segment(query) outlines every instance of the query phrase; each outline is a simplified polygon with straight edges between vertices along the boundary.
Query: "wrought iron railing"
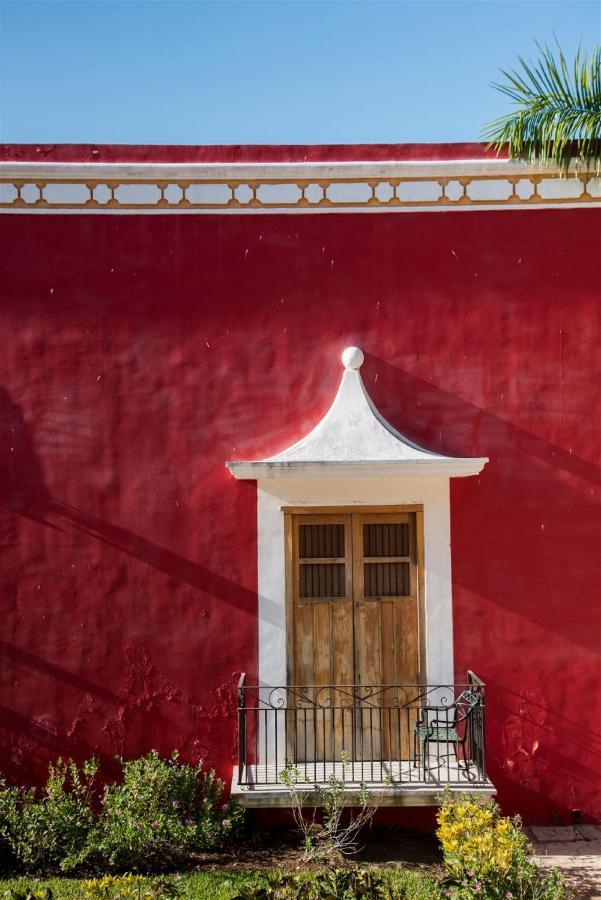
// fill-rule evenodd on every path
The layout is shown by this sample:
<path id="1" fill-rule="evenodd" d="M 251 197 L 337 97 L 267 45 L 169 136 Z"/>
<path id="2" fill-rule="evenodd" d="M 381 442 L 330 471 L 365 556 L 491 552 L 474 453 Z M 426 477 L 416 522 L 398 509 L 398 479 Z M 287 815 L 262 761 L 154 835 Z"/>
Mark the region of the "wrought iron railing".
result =
<path id="1" fill-rule="evenodd" d="M 475 785 L 486 783 L 485 724 L 485 684 L 472 672 L 468 672 L 466 683 L 449 685 L 368 685 L 248 686 L 243 673 L 238 684 L 238 784 L 252 786 L 285 784 L 281 776 L 287 766 L 293 766 L 299 782 L 311 785 L 325 783 L 333 776 L 350 785 L 363 782 L 390 785 L 410 784 Z"/>

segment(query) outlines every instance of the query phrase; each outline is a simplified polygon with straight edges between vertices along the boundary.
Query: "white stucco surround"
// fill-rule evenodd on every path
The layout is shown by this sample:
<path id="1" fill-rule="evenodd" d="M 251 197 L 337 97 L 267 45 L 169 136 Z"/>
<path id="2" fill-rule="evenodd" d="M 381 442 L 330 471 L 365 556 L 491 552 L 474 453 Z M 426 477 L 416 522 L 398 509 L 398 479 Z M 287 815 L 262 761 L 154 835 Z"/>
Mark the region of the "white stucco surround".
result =
<path id="1" fill-rule="evenodd" d="M 377 477 L 372 478 L 294 479 L 263 479 L 257 483 L 259 646 L 259 679 L 262 686 L 286 685 L 286 624 L 284 514 L 282 508 L 286 506 L 356 506 L 360 512 L 361 506 L 423 504 L 424 516 L 426 679 L 429 684 L 453 684 L 452 600 L 451 579 L 449 477 Z"/>
<path id="2" fill-rule="evenodd" d="M 419 505 L 423 507 L 424 535 L 424 578 L 425 658 L 423 668 L 428 685 L 453 684 L 453 658 L 449 483 L 450 477 L 463 477 L 478 474 L 487 462 L 486 458 L 452 457 L 425 450 L 397 431 L 377 410 L 365 388 L 359 371 L 364 361 L 364 353 L 358 347 L 349 347 L 341 354 L 344 370 L 338 391 L 329 410 L 312 431 L 291 447 L 264 460 L 230 462 L 226 465 L 236 478 L 257 480 L 259 651 L 259 680 L 262 687 L 285 686 L 287 677 L 286 652 L 287 645 L 284 507 L 350 507 Z"/>

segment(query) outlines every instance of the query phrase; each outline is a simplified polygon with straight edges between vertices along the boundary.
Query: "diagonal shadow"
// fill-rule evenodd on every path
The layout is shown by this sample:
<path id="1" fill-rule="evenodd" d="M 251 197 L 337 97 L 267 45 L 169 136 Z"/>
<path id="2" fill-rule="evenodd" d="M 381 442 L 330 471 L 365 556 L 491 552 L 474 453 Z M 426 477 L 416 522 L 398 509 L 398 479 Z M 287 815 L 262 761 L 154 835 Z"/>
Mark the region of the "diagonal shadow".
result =
<path id="1" fill-rule="evenodd" d="M 601 526 L 601 509 L 595 497 L 601 480 L 600 467 L 422 379 L 371 356 L 367 386 L 377 406 L 401 432 L 428 449 L 457 456 L 489 456 L 490 461 L 479 477 L 451 479 L 451 518 L 453 581 L 457 622 L 475 621 L 482 627 L 482 599 L 525 618 L 546 631 L 552 631 L 564 641 L 579 645 L 597 655 L 601 652 L 601 604 L 589 603 L 585 615 L 566 615 L 566 584 L 572 597 L 599 597 L 601 588 L 594 562 Z M 569 551 L 566 544 L 566 522 L 570 529 Z M 401 413 L 410 409 L 410 417 Z"/>
<path id="2" fill-rule="evenodd" d="M 92 694 L 110 702 L 118 702 L 119 698 L 116 694 L 108 690 L 103 686 L 73 674 L 64 668 L 48 661 L 6 641 L 0 639 L 0 653 L 15 664 L 37 670 L 45 675 L 70 684 L 78 690 Z"/>
<path id="3" fill-rule="evenodd" d="M 195 589 L 241 609 L 252 610 L 257 607 L 257 593 L 132 531 L 101 519 L 85 511 L 72 506 L 50 495 L 45 484 L 42 463 L 35 449 L 20 407 L 10 397 L 4 389 L 0 389 L 0 509 L 23 516 L 44 526 L 63 531 L 74 530 L 114 548 Z M 277 624 L 280 620 L 277 607 L 266 599 L 265 606 L 268 616 Z"/>
<path id="4" fill-rule="evenodd" d="M 0 721 L 7 733 L 22 734 L 37 747 L 43 748 L 51 754 L 51 759 L 55 759 L 63 754 L 65 750 L 65 738 L 63 732 L 45 724 L 41 721 L 30 718 L 4 706 L 0 706 Z M 87 759 L 94 755 L 96 749 L 79 737 L 71 736 L 69 746 L 70 756 L 81 759 Z"/>
<path id="5" fill-rule="evenodd" d="M 22 517 L 39 525 L 69 534 L 83 534 L 92 542 L 108 546 L 202 593 L 204 606 L 208 597 L 251 613 L 257 608 L 257 593 L 135 533 L 76 508 L 52 496 L 46 487 L 43 468 L 20 407 L 0 388 L 0 555 L 11 555 L 20 544 L 19 521 Z M 19 693 L 6 685 L 7 706 L 0 708 L 0 759 L 5 770 L 21 773 L 34 783 L 44 779 L 48 760 L 64 753 L 82 759 L 97 751 L 71 725 L 85 719 L 78 713 L 71 719 L 67 730 L 64 722 L 41 716 L 30 716 L 19 711 Z M 116 721 L 123 715 L 124 698 L 107 688 L 44 658 L 43 650 L 39 655 L 4 639 L 0 644 L 0 651 L 6 669 L 29 669 L 48 680 L 69 685 L 82 694 L 87 694 L 106 705 L 100 716 L 106 718 L 109 710 L 114 712 L 109 722 Z M 136 715 L 136 707 L 125 704 L 127 716 Z M 102 754 L 104 771 L 112 764 Z M 66 710 L 54 709 L 61 720 Z M 153 715 L 154 724 L 161 714 L 155 709 Z"/>
<path id="6" fill-rule="evenodd" d="M 390 416 L 392 423 L 413 440 L 427 442 L 427 449 L 451 455 L 487 455 L 504 457 L 509 454 L 527 454 L 551 466 L 594 484 L 601 485 L 601 466 L 577 455 L 552 442 L 545 440 L 499 416 L 380 358 L 366 353 L 369 364 L 369 379 L 366 385 L 376 405 L 386 417 Z M 410 410 L 410 418 L 400 421 L 399 410 Z"/>

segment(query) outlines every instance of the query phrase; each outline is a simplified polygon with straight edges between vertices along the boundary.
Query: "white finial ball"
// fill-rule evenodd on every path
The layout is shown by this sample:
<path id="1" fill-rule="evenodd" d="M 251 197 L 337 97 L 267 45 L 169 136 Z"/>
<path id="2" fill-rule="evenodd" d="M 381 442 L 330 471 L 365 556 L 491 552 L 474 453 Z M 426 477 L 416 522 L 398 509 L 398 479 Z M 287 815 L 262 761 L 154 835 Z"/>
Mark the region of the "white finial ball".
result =
<path id="1" fill-rule="evenodd" d="M 360 368 L 364 361 L 364 355 L 361 349 L 357 347 L 352 346 L 346 348 L 343 352 L 341 358 L 345 369 L 349 369 L 356 370 Z"/>

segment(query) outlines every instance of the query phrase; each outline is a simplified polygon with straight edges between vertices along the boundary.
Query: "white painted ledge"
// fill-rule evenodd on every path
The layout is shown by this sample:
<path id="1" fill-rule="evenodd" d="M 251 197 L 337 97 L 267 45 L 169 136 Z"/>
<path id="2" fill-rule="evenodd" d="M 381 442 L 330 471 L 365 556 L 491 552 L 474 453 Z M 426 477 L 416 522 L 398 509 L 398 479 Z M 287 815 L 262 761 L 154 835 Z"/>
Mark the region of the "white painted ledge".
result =
<path id="1" fill-rule="evenodd" d="M 265 461 L 251 462 L 229 462 L 225 465 L 236 479 L 321 478 L 426 477 L 465 477 L 479 474 L 489 460 L 485 457 L 477 458 L 448 458 L 428 460 L 385 461 L 329 462 L 318 461 L 292 462 L 271 462 Z"/>

